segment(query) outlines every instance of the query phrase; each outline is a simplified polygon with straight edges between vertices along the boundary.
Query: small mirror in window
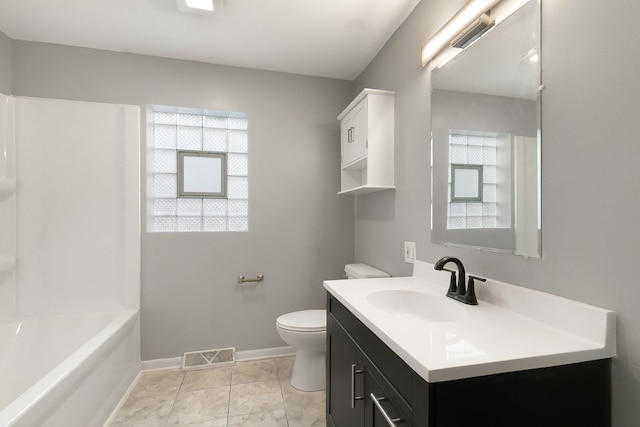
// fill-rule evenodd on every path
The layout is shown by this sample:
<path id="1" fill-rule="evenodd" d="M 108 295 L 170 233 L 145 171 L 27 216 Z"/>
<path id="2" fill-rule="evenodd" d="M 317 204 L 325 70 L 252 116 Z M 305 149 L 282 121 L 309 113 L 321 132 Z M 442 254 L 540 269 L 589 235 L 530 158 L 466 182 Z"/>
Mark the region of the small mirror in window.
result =
<path id="1" fill-rule="evenodd" d="M 178 173 L 178 197 L 226 198 L 226 179 L 227 175 L 226 160 L 226 153 L 218 152 L 188 151 L 180 150 L 177 157 L 178 163 L 177 167 Z"/>
<path id="2" fill-rule="evenodd" d="M 474 165 L 452 164 L 451 167 L 451 202 L 482 202 L 483 190 L 482 186 L 483 182 L 483 165 Z"/>

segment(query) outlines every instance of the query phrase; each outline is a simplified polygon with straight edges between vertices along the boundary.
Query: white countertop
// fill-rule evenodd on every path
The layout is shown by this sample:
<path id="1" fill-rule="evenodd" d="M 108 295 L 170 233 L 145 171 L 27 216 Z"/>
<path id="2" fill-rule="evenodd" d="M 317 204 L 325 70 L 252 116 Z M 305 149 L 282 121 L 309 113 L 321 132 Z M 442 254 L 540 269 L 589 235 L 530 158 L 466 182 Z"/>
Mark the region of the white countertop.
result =
<path id="1" fill-rule="evenodd" d="M 488 279 L 485 283 L 476 281 L 477 307 L 463 304 L 445 296 L 449 283 L 449 273 L 434 270 L 432 264 L 416 261 L 413 276 L 373 279 L 324 281 L 324 287 L 424 379 L 429 382 L 438 382 L 609 358 L 615 356 L 615 312 L 533 290 Z M 445 309 L 455 310 L 456 316 L 454 321 L 432 322 L 399 312 L 389 312 L 374 306 L 368 296 L 375 292 L 385 290 L 401 290 L 419 292 L 441 298 L 435 301 Z"/>

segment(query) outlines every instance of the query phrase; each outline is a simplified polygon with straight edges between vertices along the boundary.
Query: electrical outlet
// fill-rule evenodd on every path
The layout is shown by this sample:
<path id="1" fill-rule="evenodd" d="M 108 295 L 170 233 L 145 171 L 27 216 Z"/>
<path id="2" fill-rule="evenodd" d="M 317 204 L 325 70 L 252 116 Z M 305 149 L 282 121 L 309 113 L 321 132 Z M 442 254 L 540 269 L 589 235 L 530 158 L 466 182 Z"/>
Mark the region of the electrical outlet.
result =
<path id="1" fill-rule="evenodd" d="M 414 242 L 404 242 L 404 261 L 408 263 L 413 263 L 416 259 L 416 243 Z"/>

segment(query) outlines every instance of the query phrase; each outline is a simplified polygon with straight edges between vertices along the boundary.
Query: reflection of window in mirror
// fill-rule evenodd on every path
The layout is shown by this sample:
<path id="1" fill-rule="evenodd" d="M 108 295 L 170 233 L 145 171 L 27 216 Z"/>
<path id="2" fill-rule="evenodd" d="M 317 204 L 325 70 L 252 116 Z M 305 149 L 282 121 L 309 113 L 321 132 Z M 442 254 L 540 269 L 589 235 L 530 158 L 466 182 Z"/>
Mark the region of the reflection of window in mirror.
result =
<path id="1" fill-rule="evenodd" d="M 222 198 L 226 197 L 226 180 L 227 176 L 226 163 L 226 153 L 218 152 L 188 151 L 178 150 L 178 197 Z"/>
<path id="2" fill-rule="evenodd" d="M 502 228 L 511 227 L 511 164 L 510 134 L 449 129 L 449 178 L 447 224 L 447 229 Z"/>

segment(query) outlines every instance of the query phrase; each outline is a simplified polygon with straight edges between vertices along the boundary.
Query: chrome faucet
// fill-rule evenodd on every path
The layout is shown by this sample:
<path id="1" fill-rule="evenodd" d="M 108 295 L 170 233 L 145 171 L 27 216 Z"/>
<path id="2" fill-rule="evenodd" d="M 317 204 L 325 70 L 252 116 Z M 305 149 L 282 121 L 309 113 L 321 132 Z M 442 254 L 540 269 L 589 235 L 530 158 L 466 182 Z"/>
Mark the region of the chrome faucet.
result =
<path id="1" fill-rule="evenodd" d="M 451 273 L 451 278 L 449 288 L 446 295 L 449 297 L 469 305 L 477 305 L 478 303 L 475 293 L 475 288 L 474 279 L 476 279 L 484 282 L 486 279 L 471 275 L 469 277 L 468 287 L 465 286 L 466 276 L 464 267 L 462 263 L 458 258 L 446 256 L 437 261 L 434 266 L 434 269 L 440 271 L 444 270 Z M 453 262 L 457 267 L 459 276 L 456 284 L 456 270 L 449 269 L 444 266 L 450 262 Z"/>

